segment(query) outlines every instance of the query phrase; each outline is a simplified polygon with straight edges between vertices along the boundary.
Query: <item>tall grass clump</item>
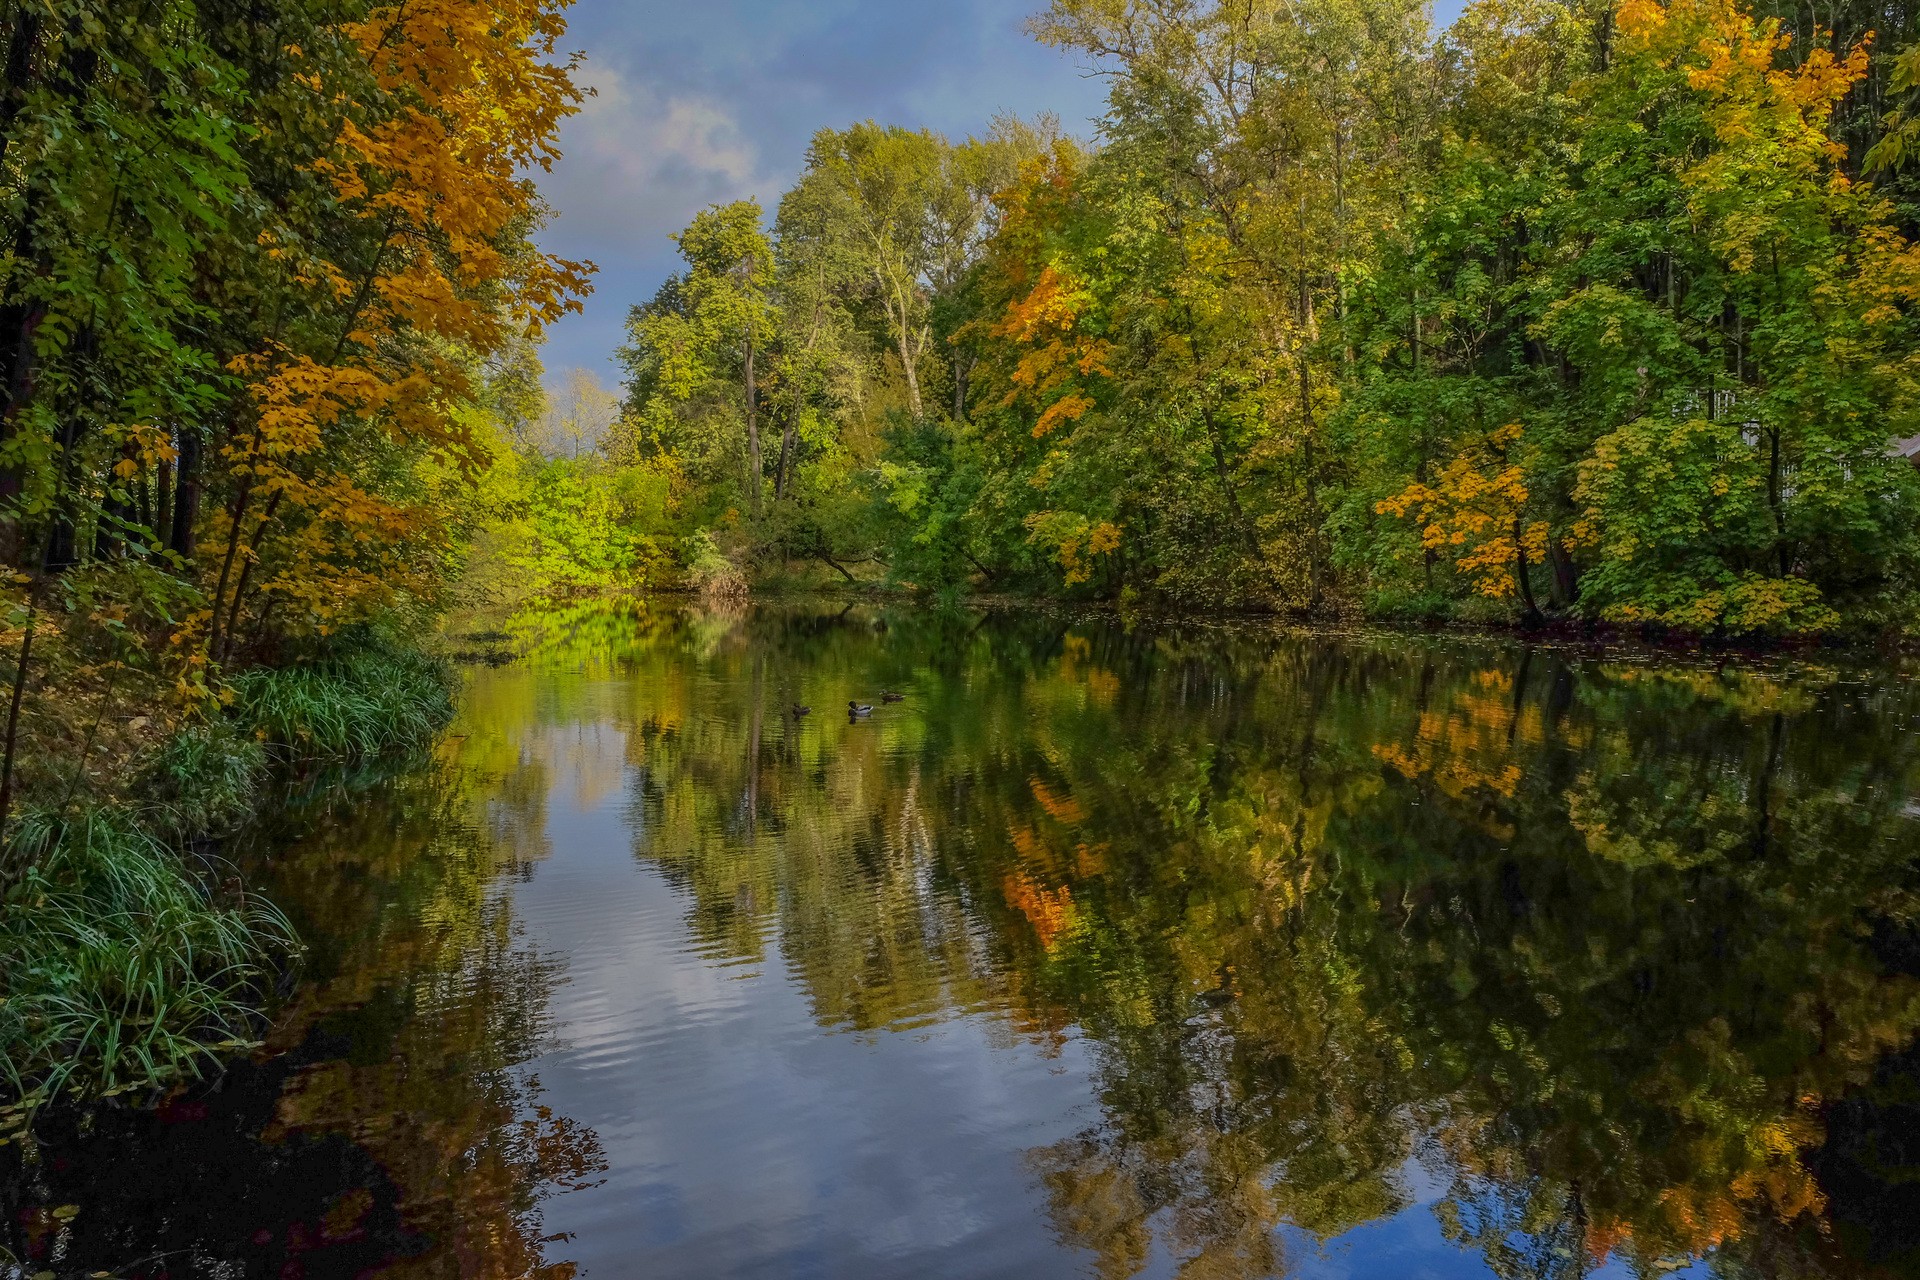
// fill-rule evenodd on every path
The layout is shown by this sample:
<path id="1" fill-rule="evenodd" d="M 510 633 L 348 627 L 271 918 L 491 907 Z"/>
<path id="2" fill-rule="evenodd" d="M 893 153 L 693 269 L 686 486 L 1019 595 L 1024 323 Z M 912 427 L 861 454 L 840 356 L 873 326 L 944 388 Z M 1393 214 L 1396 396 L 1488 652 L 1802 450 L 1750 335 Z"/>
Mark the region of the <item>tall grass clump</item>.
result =
<path id="1" fill-rule="evenodd" d="M 284 667 L 244 672 L 233 681 L 235 711 L 239 724 L 283 754 L 303 758 L 350 759 L 417 745 L 432 737 L 453 718 L 454 677 L 448 665 L 415 649 L 373 636 L 362 635 L 338 643 L 305 661 Z"/>
<path id="2" fill-rule="evenodd" d="M 267 768 L 266 750 L 262 744 L 225 721 L 207 721 L 187 725 L 137 762 L 130 797 L 145 828 L 178 841 L 226 834 L 241 825 L 254 810 Z"/>
<path id="3" fill-rule="evenodd" d="M 0 1129 L 12 1127 L 39 1106 L 67 1093 L 107 1097 L 189 1078 L 250 1038 L 252 1019 L 284 959 L 297 946 L 286 918 L 261 899 L 219 903 L 207 885 L 157 839 L 137 828 L 125 810 L 99 807 L 65 811 L 37 810 L 22 814 L 13 832 L 15 864 L 23 867 L 0 903 L 0 1081 L 14 1100 L 12 1116 L 0 1112 Z"/>

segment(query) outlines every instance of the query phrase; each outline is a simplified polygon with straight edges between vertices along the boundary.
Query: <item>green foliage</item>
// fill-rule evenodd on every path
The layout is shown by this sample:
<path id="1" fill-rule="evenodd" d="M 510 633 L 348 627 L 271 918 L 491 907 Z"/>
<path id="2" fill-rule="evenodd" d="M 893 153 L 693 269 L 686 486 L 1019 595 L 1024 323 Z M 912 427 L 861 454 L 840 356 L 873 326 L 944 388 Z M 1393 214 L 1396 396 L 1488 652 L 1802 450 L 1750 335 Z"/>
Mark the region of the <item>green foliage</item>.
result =
<path id="1" fill-rule="evenodd" d="M 696 592 L 709 598 L 736 599 L 747 595 L 747 582 L 739 568 L 723 554 L 710 535 L 702 531 L 687 539 L 682 552 L 688 563 L 686 575 L 688 585 Z"/>
<path id="2" fill-rule="evenodd" d="M 158 842 L 112 810 L 83 807 L 73 811 L 35 810 L 23 816 L 14 838 L 31 856 L 28 873 L 6 891 L 0 921 L 0 1073 L 8 1092 L 29 1110 L 70 1092 L 104 1095 L 161 1087 L 197 1073 L 253 1037 L 253 1012 L 270 984 L 276 963 L 294 949 L 291 931 L 281 914 L 259 899 L 218 902 L 200 880 Z"/>
<path id="3" fill-rule="evenodd" d="M 1561 612 L 1703 633 L 1806 633 L 1832 630 L 1913 589 L 1914 474 L 1888 451 L 1914 409 L 1900 354 L 1912 342 L 1894 299 L 1909 251 L 1878 199 L 1848 178 L 1831 138 L 1835 107 L 1869 69 L 1865 54 L 1826 44 L 1795 65 L 1773 25 L 1736 6 L 1642 5 L 1624 12 L 1605 59 L 1590 61 L 1596 18 L 1580 7 L 1489 3 L 1471 8 L 1448 38 L 1442 63 L 1459 87 L 1406 229 L 1354 300 L 1364 383 L 1343 410 L 1367 471 L 1338 530 L 1348 563 L 1378 582 L 1473 560 L 1496 530 L 1427 523 L 1422 548 L 1380 556 L 1392 532 L 1363 509 L 1393 483 L 1447 497 L 1446 468 L 1495 428 L 1518 428 L 1519 512 L 1535 550 L 1525 573 Z"/>
<path id="4" fill-rule="evenodd" d="M 0 639 L 7 713 L 0 755 L 0 979 L 12 1085 L 108 1089 L 167 1080 L 231 1034 L 236 1010 L 257 996 L 258 951 L 278 926 L 267 910 L 215 904 L 164 849 L 228 830 L 249 810 L 268 744 L 284 752 L 364 753 L 423 738 L 447 717 L 450 677 L 395 645 L 330 651 L 283 674 L 256 665 L 365 625 L 416 627 L 445 603 L 474 531 L 493 517 L 516 471 L 489 486 L 487 445 L 530 415 L 541 329 L 578 305 L 589 268 L 545 255 L 531 239 L 546 211 L 526 173 L 552 164 L 558 127 L 577 105 L 559 0 L 283 0 L 36 0 L 0 7 Z"/>
<path id="5" fill-rule="evenodd" d="M 705 210 L 678 238 L 686 268 L 631 314 L 622 360 L 628 372 L 626 413 L 609 461 L 665 482 L 670 533 L 724 543 L 728 559 L 768 570 L 770 561 L 811 561 L 853 582 L 856 566 L 890 566 L 894 579 L 928 586 L 963 580 L 972 571 L 944 551 L 934 564 L 901 544 L 934 545 L 902 514 L 912 483 L 903 459 L 887 457 L 886 439 L 966 418 L 977 353 L 957 333 L 969 317 L 952 302 L 963 296 L 996 218 L 992 194 L 1012 180 L 1021 161 L 1038 152 L 1051 127 L 1000 121 L 988 136 L 955 144 L 933 134 L 867 124 L 816 136 L 805 176 L 782 201 L 770 235 L 758 205 L 747 202 Z"/>
<path id="6" fill-rule="evenodd" d="M 752 205 L 709 210 L 683 236 L 689 272 L 635 314 L 628 360 L 633 457 L 671 461 L 683 529 L 725 530 L 751 564 L 774 557 L 884 563 L 893 582 L 939 590 L 974 587 L 1326 613 L 1358 606 L 1388 616 L 1563 617 L 1706 634 L 1801 635 L 1888 625 L 1920 601 L 1920 481 L 1888 446 L 1919 432 L 1920 255 L 1910 242 L 1906 107 L 1879 121 L 1866 104 L 1913 93 L 1915 55 L 1859 45 L 1887 14 L 1848 7 L 1814 30 L 1805 14 L 1710 0 L 1637 0 L 1616 13 L 1574 0 L 1479 0 L 1434 42 L 1420 6 L 1383 0 L 1136 7 L 1053 0 L 1034 31 L 1096 60 L 1114 85 L 1097 150 L 1010 123 L 965 144 L 870 122 L 819 134 L 768 238 Z M 780 449 L 760 452 L 760 422 L 779 428 Z"/>
<path id="7" fill-rule="evenodd" d="M 638 489 L 636 475 L 611 473 L 596 465 L 557 461 L 547 464 L 534 479 L 530 501 L 530 535 L 526 548 L 513 558 L 531 589 L 542 594 L 564 594 L 580 590 L 638 588 L 657 582 L 663 558 L 653 540 L 633 529 L 633 513 L 622 492 Z"/>

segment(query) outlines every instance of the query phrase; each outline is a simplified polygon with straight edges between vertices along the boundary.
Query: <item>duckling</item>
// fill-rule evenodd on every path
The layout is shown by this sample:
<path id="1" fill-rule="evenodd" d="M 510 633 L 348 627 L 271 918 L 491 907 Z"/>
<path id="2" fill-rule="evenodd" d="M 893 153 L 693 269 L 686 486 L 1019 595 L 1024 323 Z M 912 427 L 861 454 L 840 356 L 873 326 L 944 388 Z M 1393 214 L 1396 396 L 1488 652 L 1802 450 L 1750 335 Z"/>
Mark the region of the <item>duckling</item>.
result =
<path id="1" fill-rule="evenodd" d="M 802 719 L 811 714 L 812 710 L 810 706 L 801 705 L 796 703 L 792 707 L 792 713 L 794 720 Z"/>
<path id="2" fill-rule="evenodd" d="M 905 694 L 887 691 L 883 691 L 881 695 L 883 703 L 890 704 L 902 702 L 907 698 Z"/>
<path id="3" fill-rule="evenodd" d="M 875 709 L 870 705 L 863 705 L 850 700 L 848 707 L 850 718 L 861 718 L 871 716 Z"/>

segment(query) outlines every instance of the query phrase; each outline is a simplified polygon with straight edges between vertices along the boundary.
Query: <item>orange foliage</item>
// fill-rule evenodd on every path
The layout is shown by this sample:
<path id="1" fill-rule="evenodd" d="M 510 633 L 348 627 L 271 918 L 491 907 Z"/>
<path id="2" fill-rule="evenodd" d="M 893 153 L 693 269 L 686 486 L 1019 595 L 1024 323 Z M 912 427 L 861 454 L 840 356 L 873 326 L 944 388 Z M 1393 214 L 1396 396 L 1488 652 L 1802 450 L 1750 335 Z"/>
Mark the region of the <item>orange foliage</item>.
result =
<path id="1" fill-rule="evenodd" d="M 1066 275 L 1051 264 L 1044 266 L 1033 288 L 1010 306 L 1004 318 L 991 330 L 991 335 L 1025 348 L 1010 376 L 1014 385 L 1003 402 L 1010 407 L 1024 399 L 1045 405 L 1032 431 L 1036 438 L 1044 437 L 1062 425 L 1079 420 L 1095 407 L 1095 400 L 1076 384 L 1078 379 L 1113 376 L 1108 363 L 1113 348 L 1108 341 L 1079 332 L 1078 323 L 1091 299 Z"/>
<path id="2" fill-rule="evenodd" d="M 592 267 L 529 250 L 522 237 L 544 212 L 526 169 L 551 167 L 558 125 L 580 101 L 567 63 L 552 61 L 563 26 L 555 0 L 406 0 L 342 28 L 364 54 L 383 110 L 346 119 L 329 154 L 310 166 L 333 190 L 335 223 L 363 227 L 375 249 L 370 262 L 339 262 L 266 233 L 261 244 L 322 316 L 337 316 L 337 337 L 300 352 L 276 344 L 233 363 L 250 388 L 252 422 L 225 445 L 225 460 L 242 486 L 224 527 L 225 559 L 213 613 L 217 633 L 235 562 L 243 567 L 233 595 L 244 596 L 246 573 L 278 517 L 303 516 L 293 536 L 282 536 L 282 566 L 262 585 L 270 597 L 293 604 L 318 631 L 422 583 L 436 565 L 445 519 L 442 503 L 378 496 L 343 438 L 364 429 L 419 447 L 458 477 L 474 469 L 475 442 L 451 409 L 470 395 L 467 355 L 496 351 L 514 331 L 534 331 L 577 308 Z"/>
<path id="3" fill-rule="evenodd" d="M 1085 821 L 1085 811 L 1077 800 L 1070 794 L 1063 796 L 1056 795 L 1043 781 L 1036 777 L 1029 780 L 1029 784 L 1036 801 L 1055 821 L 1067 826 L 1075 826 Z"/>
<path id="4" fill-rule="evenodd" d="M 1009 874 L 1003 881 L 1003 893 L 1008 904 L 1021 912 L 1033 927 L 1043 948 L 1050 950 L 1061 936 L 1071 930 L 1074 910 L 1071 889 L 1065 886 L 1055 889 L 1043 885 L 1022 871 Z"/>
<path id="5" fill-rule="evenodd" d="M 1494 431 L 1481 450 L 1464 450 L 1451 460 L 1433 484 L 1415 483 L 1397 495 L 1377 503 L 1376 512 L 1403 518 L 1412 515 L 1422 529 L 1422 544 L 1427 550 L 1451 554 L 1458 569 L 1471 577 L 1479 594 L 1502 599 L 1518 593 L 1517 565 L 1522 551 L 1535 564 L 1546 558 L 1549 529 L 1544 522 L 1526 520 L 1524 513 L 1529 494 L 1521 467 L 1507 459 L 1524 432 L 1517 423 Z"/>

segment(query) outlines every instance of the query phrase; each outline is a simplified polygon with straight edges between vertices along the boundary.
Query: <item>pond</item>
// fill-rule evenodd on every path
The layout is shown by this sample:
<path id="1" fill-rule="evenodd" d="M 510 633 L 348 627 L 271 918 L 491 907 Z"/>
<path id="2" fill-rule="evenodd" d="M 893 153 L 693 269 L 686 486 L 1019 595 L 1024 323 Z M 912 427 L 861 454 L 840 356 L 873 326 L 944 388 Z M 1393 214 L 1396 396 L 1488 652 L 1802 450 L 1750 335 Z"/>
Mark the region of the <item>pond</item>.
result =
<path id="1" fill-rule="evenodd" d="M 35 1166 L 6 1168 L 4 1243 L 35 1273 L 140 1277 L 1440 1277 L 1883 1277 L 1920 1275 L 1920 693 L 1894 668 L 1677 661 L 1444 637 L 1301 635 L 1259 625 L 1131 624 L 1039 609 L 942 613 L 837 605 L 710 609 L 589 605 L 519 621 L 511 663 L 471 668 L 459 721 L 430 756 L 359 775 L 303 778 L 239 856 L 311 946 L 260 1054 L 153 1110 L 54 1120 Z"/>

